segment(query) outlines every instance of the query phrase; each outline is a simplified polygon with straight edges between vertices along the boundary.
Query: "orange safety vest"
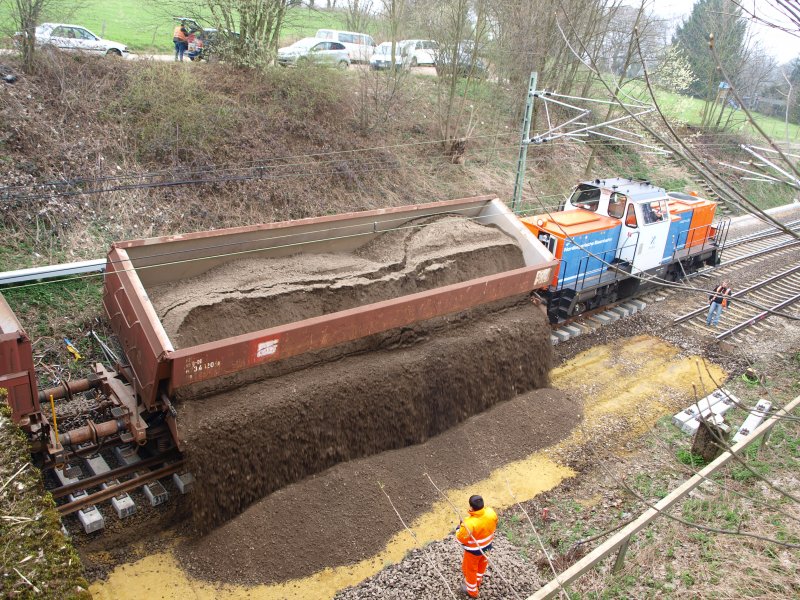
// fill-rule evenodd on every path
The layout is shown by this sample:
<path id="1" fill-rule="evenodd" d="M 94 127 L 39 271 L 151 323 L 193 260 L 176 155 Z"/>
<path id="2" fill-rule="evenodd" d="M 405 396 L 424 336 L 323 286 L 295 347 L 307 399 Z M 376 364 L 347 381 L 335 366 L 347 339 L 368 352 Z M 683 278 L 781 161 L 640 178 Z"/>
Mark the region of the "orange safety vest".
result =
<path id="1" fill-rule="evenodd" d="M 185 41 L 187 40 L 187 36 L 184 30 L 182 25 L 178 25 L 175 29 L 173 33 L 173 39 L 178 39 L 181 41 Z"/>
<path id="2" fill-rule="evenodd" d="M 498 521 L 497 513 L 491 508 L 485 507 L 477 511 L 469 510 L 469 516 L 463 521 L 456 534 L 457 540 L 461 543 L 466 552 L 479 555 L 483 552 L 488 551 L 491 547 Z"/>

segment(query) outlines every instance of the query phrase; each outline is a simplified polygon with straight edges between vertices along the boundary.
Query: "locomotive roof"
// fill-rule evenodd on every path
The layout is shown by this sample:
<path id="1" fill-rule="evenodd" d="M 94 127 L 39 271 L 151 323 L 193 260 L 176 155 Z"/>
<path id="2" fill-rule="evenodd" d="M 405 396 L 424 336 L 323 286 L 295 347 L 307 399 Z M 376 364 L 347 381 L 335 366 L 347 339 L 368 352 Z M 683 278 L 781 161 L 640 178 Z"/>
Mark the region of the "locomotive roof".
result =
<path id="1" fill-rule="evenodd" d="M 622 178 L 611 178 L 607 179 L 598 179 L 582 182 L 582 185 L 591 186 L 610 191 L 617 191 L 626 194 L 633 202 L 665 197 L 666 193 L 664 189 L 654 185 L 647 181 L 640 181 Z"/>

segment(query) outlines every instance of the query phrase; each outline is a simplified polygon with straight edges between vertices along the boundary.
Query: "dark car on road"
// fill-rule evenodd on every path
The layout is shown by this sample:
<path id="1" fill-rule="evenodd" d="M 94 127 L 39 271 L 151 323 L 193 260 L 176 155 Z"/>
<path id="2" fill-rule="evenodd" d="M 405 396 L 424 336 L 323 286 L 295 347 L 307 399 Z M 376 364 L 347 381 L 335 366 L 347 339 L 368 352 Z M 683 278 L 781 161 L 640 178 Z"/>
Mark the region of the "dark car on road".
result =
<path id="1" fill-rule="evenodd" d="M 473 41 L 467 40 L 459 43 L 457 49 L 450 45 L 443 45 L 438 48 L 436 52 L 436 70 L 438 75 L 446 75 L 454 73 L 458 77 L 465 77 L 482 78 L 486 76 L 488 70 L 488 66 L 485 60 L 479 56 L 479 52 L 474 51 L 475 46 Z"/>

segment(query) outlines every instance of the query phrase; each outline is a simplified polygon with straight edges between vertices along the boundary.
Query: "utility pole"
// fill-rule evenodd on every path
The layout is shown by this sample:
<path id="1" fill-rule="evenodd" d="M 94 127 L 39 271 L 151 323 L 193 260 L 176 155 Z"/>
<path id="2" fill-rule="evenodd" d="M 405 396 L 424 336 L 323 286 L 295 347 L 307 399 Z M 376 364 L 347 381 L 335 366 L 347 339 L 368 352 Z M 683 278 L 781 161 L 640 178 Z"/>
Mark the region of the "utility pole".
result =
<path id="1" fill-rule="evenodd" d="M 530 143 L 530 133 L 532 117 L 538 73 L 531 72 L 524 119 L 521 132 L 521 137 L 515 184 L 511 207 L 512 211 L 516 211 L 517 206 L 521 201 L 528 147 Z"/>

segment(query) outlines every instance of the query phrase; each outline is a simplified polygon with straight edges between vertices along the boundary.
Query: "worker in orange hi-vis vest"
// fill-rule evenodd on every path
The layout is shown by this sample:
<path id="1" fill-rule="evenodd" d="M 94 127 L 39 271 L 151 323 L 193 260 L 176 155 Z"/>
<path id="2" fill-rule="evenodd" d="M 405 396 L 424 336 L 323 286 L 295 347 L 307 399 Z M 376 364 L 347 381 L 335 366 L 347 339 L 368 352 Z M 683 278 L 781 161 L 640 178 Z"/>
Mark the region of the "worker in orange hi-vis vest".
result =
<path id="1" fill-rule="evenodd" d="M 491 549 L 498 521 L 497 513 L 491 508 L 484 506 L 484 499 L 478 495 L 474 495 L 469 498 L 470 509 L 468 518 L 461 522 L 456 532 L 456 538 L 462 544 L 464 551 L 462 566 L 465 581 L 460 590 L 471 597 L 478 597 L 479 589 L 488 565 L 486 555 Z"/>

